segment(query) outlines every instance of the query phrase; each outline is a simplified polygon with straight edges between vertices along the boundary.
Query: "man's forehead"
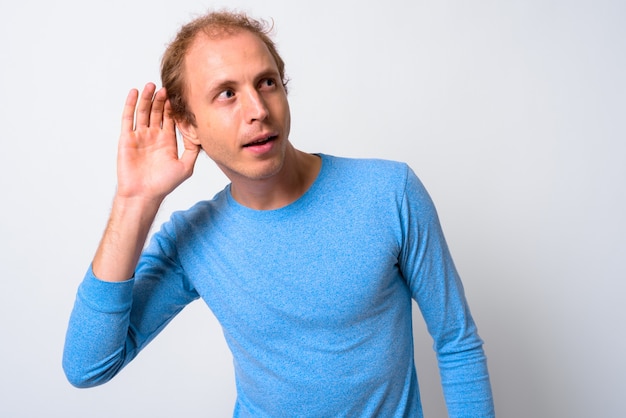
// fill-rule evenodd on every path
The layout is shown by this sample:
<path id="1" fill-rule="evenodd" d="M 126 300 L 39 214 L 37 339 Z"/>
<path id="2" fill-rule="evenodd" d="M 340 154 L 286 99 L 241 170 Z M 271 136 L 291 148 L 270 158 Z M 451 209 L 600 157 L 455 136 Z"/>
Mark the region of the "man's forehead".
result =
<path id="1" fill-rule="evenodd" d="M 240 30 L 233 33 L 224 33 L 216 37 L 211 37 L 205 34 L 198 34 L 188 51 L 185 58 L 185 70 L 187 82 L 199 88 L 211 90 L 225 84 L 236 84 L 240 81 L 250 78 L 255 78 L 263 74 L 267 75 L 275 73 L 276 77 L 280 77 L 279 71 L 276 61 L 266 44 L 254 33 L 244 30 Z"/>
<path id="2" fill-rule="evenodd" d="M 202 31 L 196 35 L 185 57 L 187 61 L 193 61 L 200 60 L 206 64 L 212 63 L 221 65 L 234 58 L 237 59 L 242 56 L 250 56 L 263 57 L 270 61 L 276 66 L 276 62 L 267 46 L 259 36 L 247 30 L 238 28 L 234 29 L 230 28 L 232 30 L 207 33 Z"/>
<path id="3" fill-rule="evenodd" d="M 204 30 L 200 31 L 195 35 L 188 51 L 188 53 L 195 48 L 212 44 L 216 45 L 230 41 L 236 38 L 242 38 L 248 40 L 249 43 L 254 44 L 261 44 L 265 45 L 261 38 L 256 34 L 245 29 L 239 28 L 207 28 Z"/>

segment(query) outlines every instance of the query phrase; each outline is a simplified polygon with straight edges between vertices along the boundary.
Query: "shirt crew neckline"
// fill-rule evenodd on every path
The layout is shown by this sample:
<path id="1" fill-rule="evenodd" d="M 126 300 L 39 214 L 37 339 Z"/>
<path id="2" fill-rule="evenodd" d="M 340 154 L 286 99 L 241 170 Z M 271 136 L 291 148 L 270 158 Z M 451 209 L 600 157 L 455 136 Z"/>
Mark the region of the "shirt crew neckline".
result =
<path id="1" fill-rule="evenodd" d="M 303 207 L 307 206 L 320 187 L 327 175 L 329 156 L 319 153 L 312 153 L 321 159 L 321 166 L 316 178 L 306 191 L 297 199 L 293 202 L 280 208 L 267 210 L 263 210 L 253 209 L 243 205 L 236 201 L 232 195 L 231 186 L 230 182 L 226 187 L 225 192 L 228 206 L 235 214 L 258 220 L 273 220 L 283 218 Z"/>

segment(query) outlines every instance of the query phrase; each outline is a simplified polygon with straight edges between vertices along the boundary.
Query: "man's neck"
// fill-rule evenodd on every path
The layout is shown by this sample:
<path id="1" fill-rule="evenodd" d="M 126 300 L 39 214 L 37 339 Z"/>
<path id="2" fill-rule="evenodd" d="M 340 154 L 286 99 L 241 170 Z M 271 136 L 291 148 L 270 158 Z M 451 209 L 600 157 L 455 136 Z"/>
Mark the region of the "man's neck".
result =
<path id="1" fill-rule="evenodd" d="M 321 167 L 321 157 L 303 152 L 290 146 L 286 152 L 284 163 L 279 172 L 266 179 L 253 179 L 231 178 L 231 192 L 234 199 L 239 203 L 252 209 L 261 210 L 268 210 L 277 209 L 289 205 L 299 198 L 306 192 L 316 179 Z"/>

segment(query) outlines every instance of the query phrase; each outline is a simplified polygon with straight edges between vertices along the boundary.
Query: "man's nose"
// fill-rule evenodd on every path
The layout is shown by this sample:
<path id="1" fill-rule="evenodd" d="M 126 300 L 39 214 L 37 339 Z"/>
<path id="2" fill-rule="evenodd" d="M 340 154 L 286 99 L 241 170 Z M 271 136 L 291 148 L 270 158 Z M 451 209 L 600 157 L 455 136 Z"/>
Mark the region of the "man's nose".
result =
<path id="1" fill-rule="evenodd" d="M 260 93 L 255 89 L 248 92 L 247 93 L 243 104 L 245 117 L 248 123 L 251 123 L 257 121 L 263 121 L 268 117 L 269 113 L 267 106 L 264 99 Z"/>

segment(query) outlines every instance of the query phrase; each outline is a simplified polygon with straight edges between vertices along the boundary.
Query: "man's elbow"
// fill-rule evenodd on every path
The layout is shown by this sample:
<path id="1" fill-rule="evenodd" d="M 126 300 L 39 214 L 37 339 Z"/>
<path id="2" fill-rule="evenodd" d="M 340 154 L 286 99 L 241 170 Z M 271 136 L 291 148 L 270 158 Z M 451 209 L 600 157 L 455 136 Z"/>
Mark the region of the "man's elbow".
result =
<path id="1" fill-rule="evenodd" d="M 71 385 L 77 388 L 89 388 L 101 385 L 109 381 L 116 375 L 119 370 L 119 367 L 112 369 L 103 369 L 95 368 L 91 369 L 82 367 L 64 359 L 62 366 L 63 366 L 63 370 L 68 381 Z"/>

